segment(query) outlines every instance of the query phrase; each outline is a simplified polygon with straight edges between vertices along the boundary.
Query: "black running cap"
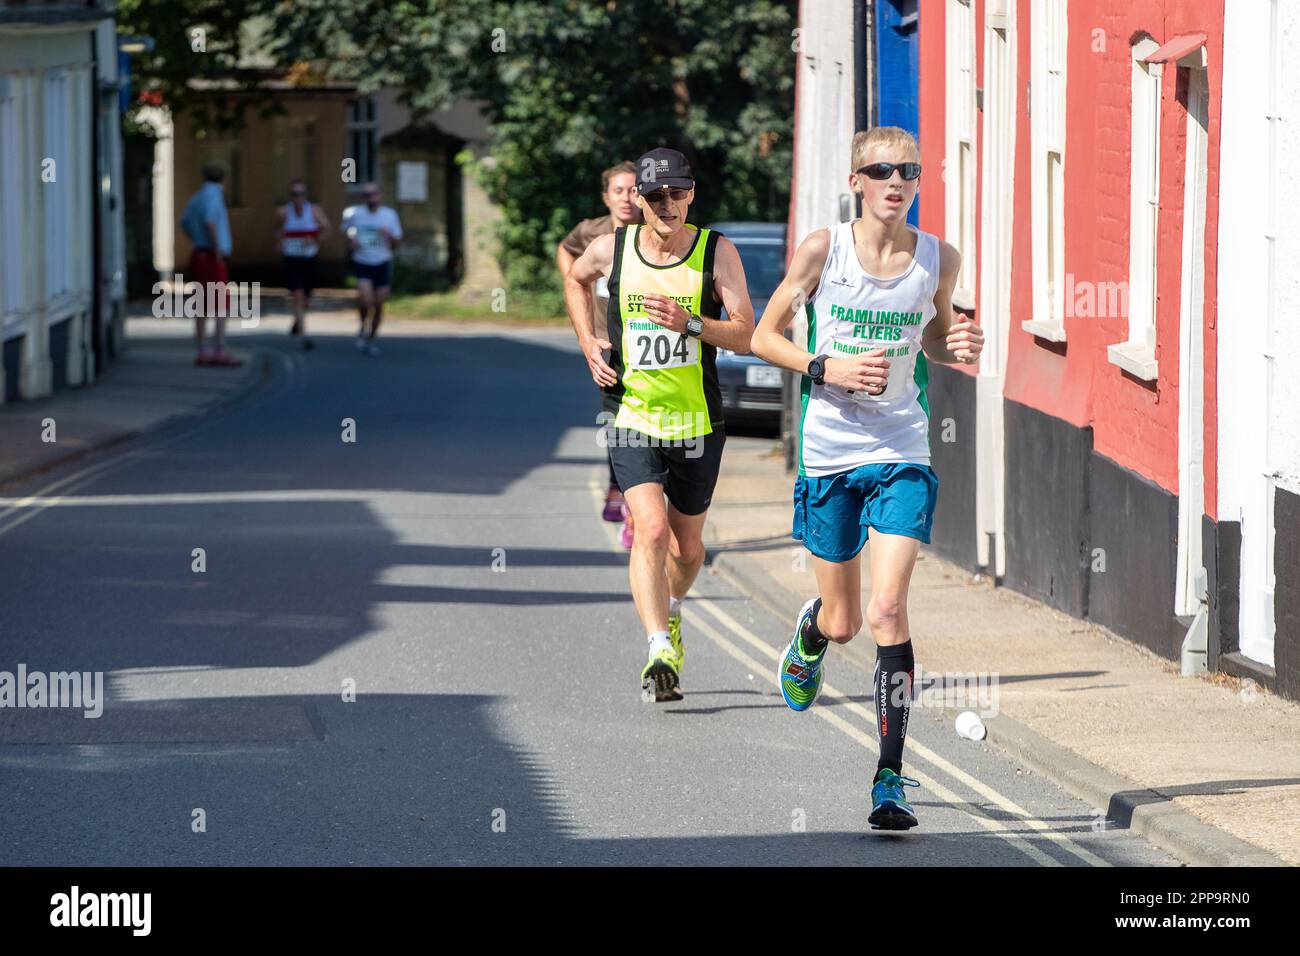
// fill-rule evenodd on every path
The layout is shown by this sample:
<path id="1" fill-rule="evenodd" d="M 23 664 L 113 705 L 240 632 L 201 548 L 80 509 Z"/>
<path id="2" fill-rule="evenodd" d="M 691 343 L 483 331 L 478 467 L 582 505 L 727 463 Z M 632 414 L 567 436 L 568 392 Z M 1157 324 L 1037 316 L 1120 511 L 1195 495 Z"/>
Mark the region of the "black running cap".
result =
<path id="1" fill-rule="evenodd" d="M 689 162 L 681 152 L 667 147 L 661 147 L 650 150 L 637 160 L 637 192 L 642 195 L 664 186 L 684 188 L 693 188 L 694 182 Z"/>

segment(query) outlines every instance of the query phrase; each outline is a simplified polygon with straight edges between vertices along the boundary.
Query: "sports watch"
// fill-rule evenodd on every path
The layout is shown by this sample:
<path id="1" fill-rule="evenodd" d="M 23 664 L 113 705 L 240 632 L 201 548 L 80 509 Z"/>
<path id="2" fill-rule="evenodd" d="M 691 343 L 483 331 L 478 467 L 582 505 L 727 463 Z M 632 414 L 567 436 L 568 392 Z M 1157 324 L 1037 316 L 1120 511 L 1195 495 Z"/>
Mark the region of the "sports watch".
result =
<path id="1" fill-rule="evenodd" d="M 827 355 L 823 354 L 817 356 L 811 360 L 807 368 L 806 374 L 810 377 L 815 384 L 824 385 L 825 367 L 825 363 L 828 357 Z"/>
<path id="2" fill-rule="evenodd" d="M 685 328 L 686 334 L 697 338 L 701 336 L 704 330 L 704 323 L 702 317 L 691 314 L 689 314 L 685 324 Z"/>

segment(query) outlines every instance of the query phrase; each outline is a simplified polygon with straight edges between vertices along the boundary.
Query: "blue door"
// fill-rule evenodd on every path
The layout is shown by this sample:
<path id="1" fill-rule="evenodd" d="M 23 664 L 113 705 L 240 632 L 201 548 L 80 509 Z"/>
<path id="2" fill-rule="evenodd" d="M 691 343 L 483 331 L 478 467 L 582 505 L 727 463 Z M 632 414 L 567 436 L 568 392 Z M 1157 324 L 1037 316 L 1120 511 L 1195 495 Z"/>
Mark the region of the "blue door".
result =
<path id="1" fill-rule="evenodd" d="M 876 87 L 876 117 L 879 125 L 900 127 L 919 137 L 918 114 L 918 58 L 919 24 L 918 0 L 875 0 L 876 20 L 876 60 L 878 69 Z M 919 223 L 919 196 L 910 209 L 907 221 L 914 226 Z"/>

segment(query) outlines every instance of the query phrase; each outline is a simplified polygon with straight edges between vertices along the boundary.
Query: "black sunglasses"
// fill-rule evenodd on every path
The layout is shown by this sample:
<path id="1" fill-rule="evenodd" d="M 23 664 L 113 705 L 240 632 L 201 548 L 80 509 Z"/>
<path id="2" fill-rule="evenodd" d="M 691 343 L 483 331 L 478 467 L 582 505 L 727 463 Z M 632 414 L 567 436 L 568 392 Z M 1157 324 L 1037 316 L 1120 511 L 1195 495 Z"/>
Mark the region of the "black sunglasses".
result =
<path id="1" fill-rule="evenodd" d="M 641 195 L 647 203 L 654 205 L 664 202 L 670 198 L 674 201 L 682 201 L 689 195 L 690 189 L 678 187 L 662 187 Z"/>
<path id="2" fill-rule="evenodd" d="M 870 179 L 880 181 L 888 180 L 897 168 L 905 182 L 918 179 L 921 173 L 921 163 L 909 162 L 897 164 L 885 163 L 881 162 L 870 164 L 856 170 L 860 174 L 864 174 Z"/>

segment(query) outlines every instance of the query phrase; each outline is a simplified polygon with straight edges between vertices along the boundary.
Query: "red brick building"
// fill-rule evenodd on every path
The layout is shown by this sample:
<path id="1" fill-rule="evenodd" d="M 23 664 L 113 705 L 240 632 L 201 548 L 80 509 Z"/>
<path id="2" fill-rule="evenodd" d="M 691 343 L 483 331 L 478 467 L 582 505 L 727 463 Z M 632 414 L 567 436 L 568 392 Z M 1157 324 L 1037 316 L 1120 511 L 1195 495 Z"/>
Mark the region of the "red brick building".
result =
<path id="1" fill-rule="evenodd" d="M 1216 510 L 1216 345 L 1219 143 L 1224 11 L 1220 0 L 923 0 L 920 10 L 919 89 L 921 159 L 920 226 L 959 246 L 964 261 L 955 301 L 978 317 L 989 343 L 978 370 L 932 368 L 932 435 L 935 467 L 943 481 L 936 527 L 938 549 L 967 566 L 987 569 L 1007 584 L 1179 660 L 1185 643 L 1207 642 L 1211 668 L 1232 648 L 1222 646 L 1219 611 L 1231 602 L 1232 576 L 1219 574 L 1221 542 Z"/>

